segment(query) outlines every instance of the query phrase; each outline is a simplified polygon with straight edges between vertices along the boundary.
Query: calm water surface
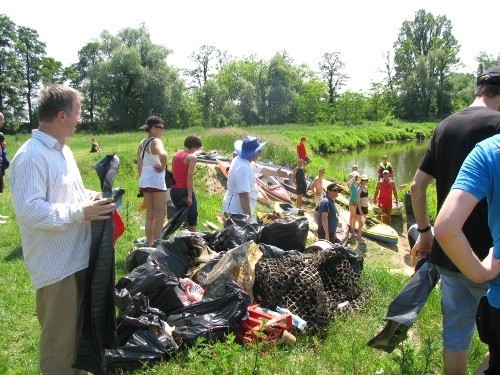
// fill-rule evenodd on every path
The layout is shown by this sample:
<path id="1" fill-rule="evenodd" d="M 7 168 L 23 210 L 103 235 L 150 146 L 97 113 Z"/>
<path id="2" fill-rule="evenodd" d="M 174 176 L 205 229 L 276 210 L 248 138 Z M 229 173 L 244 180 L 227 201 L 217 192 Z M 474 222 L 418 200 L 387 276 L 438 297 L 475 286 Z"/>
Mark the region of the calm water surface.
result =
<path id="1" fill-rule="evenodd" d="M 377 176 L 377 168 L 381 160 L 382 155 L 388 155 L 388 160 L 392 165 L 394 169 L 394 179 L 397 185 L 408 183 L 412 181 L 416 171 L 427 148 L 430 140 L 427 139 L 422 141 L 414 141 L 394 142 L 373 146 L 358 150 L 341 152 L 329 155 L 325 159 L 329 167 L 337 169 L 345 169 L 346 175 L 350 172 L 352 164 L 357 164 L 361 174 L 367 174 L 371 179 Z"/>

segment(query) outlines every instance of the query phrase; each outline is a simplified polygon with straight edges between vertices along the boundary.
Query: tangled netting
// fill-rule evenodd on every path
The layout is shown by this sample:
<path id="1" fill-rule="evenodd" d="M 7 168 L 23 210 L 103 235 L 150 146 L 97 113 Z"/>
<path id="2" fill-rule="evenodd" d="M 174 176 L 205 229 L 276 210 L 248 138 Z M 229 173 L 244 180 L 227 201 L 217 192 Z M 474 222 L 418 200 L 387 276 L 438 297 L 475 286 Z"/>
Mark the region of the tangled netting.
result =
<path id="1" fill-rule="evenodd" d="M 362 286 L 360 278 L 362 267 L 362 257 L 350 250 L 339 245 L 330 249 L 311 254 L 278 258 L 262 258 L 256 265 L 256 277 L 254 287 L 254 295 L 263 305 L 272 308 L 279 306 L 285 306 L 308 322 L 308 332 L 313 333 L 325 329 L 335 313 L 343 311 L 342 306 L 346 306 L 350 309 L 360 307 L 368 294 L 367 289 Z"/>

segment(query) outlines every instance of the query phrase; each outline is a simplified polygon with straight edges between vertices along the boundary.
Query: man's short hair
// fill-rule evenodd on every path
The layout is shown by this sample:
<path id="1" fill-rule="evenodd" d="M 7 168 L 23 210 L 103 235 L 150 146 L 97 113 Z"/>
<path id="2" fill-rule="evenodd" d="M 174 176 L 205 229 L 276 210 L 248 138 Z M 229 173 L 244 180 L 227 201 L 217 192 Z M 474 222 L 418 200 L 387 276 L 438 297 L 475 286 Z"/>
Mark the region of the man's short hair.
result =
<path id="1" fill-rule="evenodd" d="M 38 101 L 38 118 L 40 122 L 47 121 L 51 121 L 56 118 L 58 113 L 61 111 L 71 112 L 75 101 L 81 101 L 82 97 L 78 91 L 68 86 L 60 84 L 53 84 L 53 85 L 43 88 Z"/>

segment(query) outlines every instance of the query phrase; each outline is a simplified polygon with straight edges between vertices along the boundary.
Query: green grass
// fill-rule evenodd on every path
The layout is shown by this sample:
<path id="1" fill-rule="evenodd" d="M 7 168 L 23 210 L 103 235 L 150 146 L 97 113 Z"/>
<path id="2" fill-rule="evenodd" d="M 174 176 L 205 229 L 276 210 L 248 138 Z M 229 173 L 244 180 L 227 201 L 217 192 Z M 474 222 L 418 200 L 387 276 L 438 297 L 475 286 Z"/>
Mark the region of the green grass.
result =
<path id="1" fill-rule="evenodd" d="M 366 342 L 380 330 L 388 304 L 407 281 L 408 276 L 392 273 L 386 261 L 382 257 L 366 262 L 362 278 L 372 291 L 371 297 L 360 311 L 337 316 L 332 322 L 325 337 L 299 335 L 296 346 L 284 347 L 264 345 L 243 347 L 233 342 L 231 338 L 226 342 L 209 345 L 201 342 L 189 350 L 180 353 L 166 362 L 138 370 L 137 374 L 253 374 L 416 374 L 423 373 L 438 374 L 442 372 L 441 352 L 439 290 L 435 290 L 412 330 L 410 339 L 390 355 L 366 346 Z M 10 188 L 7 181 L 6 193 L 0 195 L 0 214 L 11 216 L 0 228 L 0 374 L 37 374 L 39 328 L 35 313 L 34 290 L 29 280 L 22 258 L 20 235 L 16 223 L 11 200 Z M 322 139 L 334 137 L 337 130 L 325 125 L 317 127 L 290 125 L 278 127 L 268 126 L 239 129 L 196 129 L 166 131 L 163 139 L 169 154 L 182 147 L 184 138 L 193 132 L 201 136 L 206 150 L 216 149 L 222 154 L 230 155 L 234 140 L 251 133 L 268 142 L 262 158 L 281 164 L 293 163 L 297 139 L 305 133 L 312 144 L 319 144 Z M 139 228 L 144 221 L 144 212 L 139 210 L 140 199 L 136 197 L 138 182 L 137 168 L 134 162 L 138 144 L 144 132 L 98 135 L 98 140 L 105 153 L 117 153 L 121 161 L 115 187 L 122 186 L 126 191 L 122 215 L 126 224 L 126 231 L 116 244 L 116 279 L 127 274 L 124 268 L 125 261 L 135 239 L 145 235 Z M 212 221 L 221 208 L 222 192 L 209 189 L 211 179 L 218 178 L 216 170 L 199 163 L 195 178 L 200 210 L 199 222 Z M 91 133 L 78 133 L 68 142 L 75 155 L 86 187 L 98 190 L 99 185 L 98 177 L 92 167 L 104 154 L 89 154 Z M 481 361 L 487 349 L 475 338 L 471 355 L 470 373 Z M 29 136 L 12 136 L 7 138 L 11 159 L 17 149 Z M 345 172 L 327 170 L 328 179 L 343 179 Z M 313 158 L 313 169 L 323 167 L 321 158 Z M 356 132 L 351 132 L 349 138 L 355 144 Z M 373 133 L 380 131 L 377 125 L 371 125 Z M 259 206 L 257 210 L 265 210 L 265 206 Z M 432 131 L 429 125 L 427 135 Z M 367 127 L 363 132 L 371 132 Z M 374 250 L 368 246 L 367 252 Z"/>

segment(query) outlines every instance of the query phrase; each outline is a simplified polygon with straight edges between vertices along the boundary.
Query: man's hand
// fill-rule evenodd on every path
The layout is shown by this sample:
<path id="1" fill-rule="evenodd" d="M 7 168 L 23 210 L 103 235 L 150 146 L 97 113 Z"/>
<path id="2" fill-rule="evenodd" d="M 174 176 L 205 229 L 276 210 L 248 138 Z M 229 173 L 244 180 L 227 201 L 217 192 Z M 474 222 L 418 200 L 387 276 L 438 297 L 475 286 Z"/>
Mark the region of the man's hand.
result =
<path id="1" fill-rule="evenodd" d="M 432 231 L 428 231 L 423 233 L 420 233 L 420 237 L 416 244 L 414 246 L 411 251 L 413 253 L 418 253 L 418 257 L 421 258 L 426 258 L 430 253 L 432 249 L 432 245 L 434 236 L 433 237 Z"/>
<path id="2" fill-rule="evenodd" d="M 488 276 L 488 280 L 490 280 L 496 277 L 500 274 L 500 259 L 496 259 L 494 255 L 494 249 L 495 248 L 491 247 L 489 253 L 485 259 L 481 262 L 483 266 L 487 272 Z"/>
<path id="3" fill-rule="evenodd" d="M 84 220 L 106 220 L 112 217 L 110 216 L 116 208 L 116 206 L 113 202 L 113 198 L 104 198 L 106 199 L 101 199 L 93 201 L 84 205 L 83 207 L 84 215 Z"/>

